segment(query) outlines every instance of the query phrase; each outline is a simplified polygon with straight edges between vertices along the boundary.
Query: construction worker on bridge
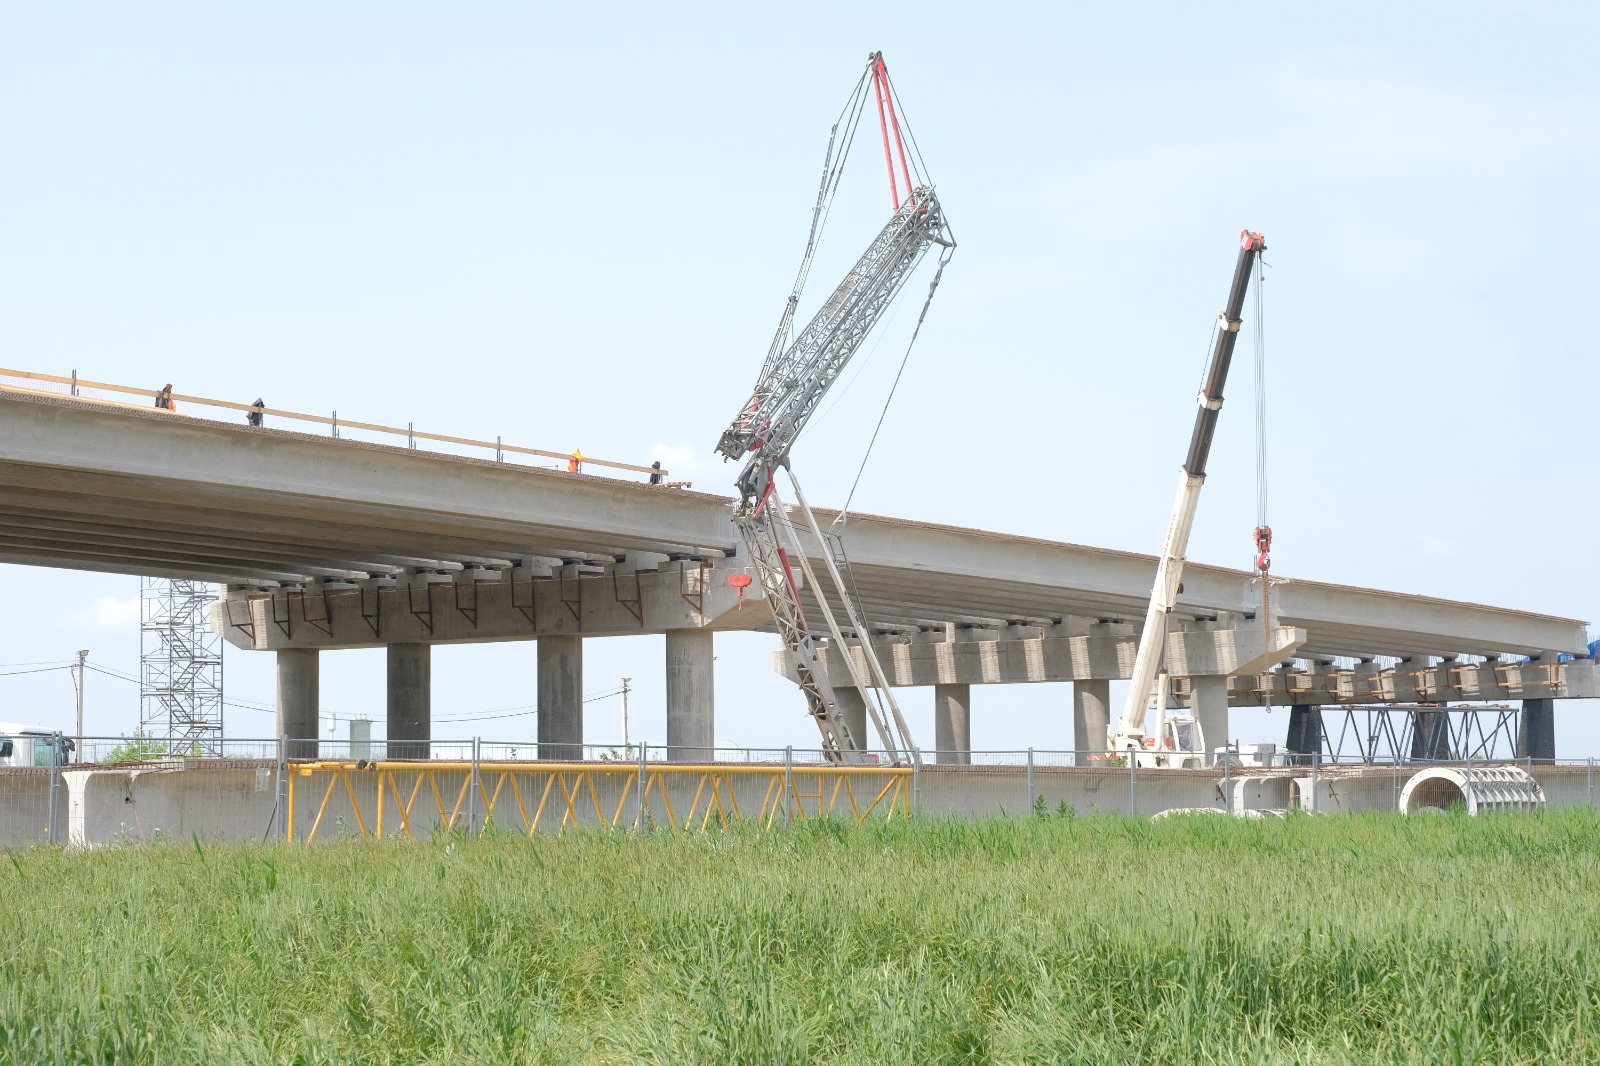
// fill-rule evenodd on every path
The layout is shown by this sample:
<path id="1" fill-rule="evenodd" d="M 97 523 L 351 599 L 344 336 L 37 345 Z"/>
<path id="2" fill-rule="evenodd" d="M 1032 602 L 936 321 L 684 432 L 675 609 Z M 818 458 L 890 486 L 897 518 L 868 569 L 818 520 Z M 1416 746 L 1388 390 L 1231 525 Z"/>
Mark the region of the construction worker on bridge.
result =
<path id="1" fill-rule="evenodd" d="M 163 409 L 175 412 L 176 410 L 175 404 L 172 398 L 172 386 L 169 382 L 155 395 L 154 408 Z"/>
<path id="2" fill-rule="evenodd" d="M 654 472 L 649 475 L 649 483 L 653 485 L 661 484 L 662 478 L 660 460 L 652 462 L 651 467 Z"/>
<path id="3" fill-rule="evenodd" d="M 258 427 L 263 426 L 265 406 L 262 398 L 258 398 L 251 406 L 255 409 L 247 413 L 247 423 L 252 426 Z"/>
<path id="4" fill-rule="evenodd" d="M 581 454 L 581 449 L 575 448 L 568 460 L 568 472 L 576 474 L 581 472 L 581 465 L 585 457 Z"/>

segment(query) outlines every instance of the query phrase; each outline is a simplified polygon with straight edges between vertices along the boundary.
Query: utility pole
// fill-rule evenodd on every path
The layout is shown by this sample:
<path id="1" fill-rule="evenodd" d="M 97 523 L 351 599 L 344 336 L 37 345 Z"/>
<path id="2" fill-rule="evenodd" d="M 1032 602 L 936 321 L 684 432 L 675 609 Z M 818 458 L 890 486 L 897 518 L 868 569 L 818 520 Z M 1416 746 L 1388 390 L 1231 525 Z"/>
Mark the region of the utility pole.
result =
<path id="1" fill-rule="evenodd" d="M 625 752 L 629 749 L 628 697 L 630 689 L 631 678 L 624 676 L 621 680 L 621 706 L 622 736 Z"/>
<path id="2" fill-rule="evenodd" d="M 77 762 L 83 762 L 83 742 L 84 726 L 83 722 L 84 702 L 85 660 L 90 651 L 86 649 L 77 651 L 76 674 L 76 726 L 75 749 Z"/>

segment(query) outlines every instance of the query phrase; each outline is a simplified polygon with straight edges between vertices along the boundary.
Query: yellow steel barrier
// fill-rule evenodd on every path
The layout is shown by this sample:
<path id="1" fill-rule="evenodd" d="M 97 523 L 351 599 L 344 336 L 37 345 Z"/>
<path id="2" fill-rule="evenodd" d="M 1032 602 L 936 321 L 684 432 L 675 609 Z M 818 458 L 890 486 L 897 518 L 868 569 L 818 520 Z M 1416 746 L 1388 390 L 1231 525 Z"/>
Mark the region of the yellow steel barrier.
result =
<path id="1" fill-rule="evenodd" d="M 302 839 L 314 841 L 342 792 L 360 837 L 417 836 L 417 830 L 454 829 L 472 820 L 480 829 L 516 827 L 530 835 L 542 828 L 563 831 L 589 825 L 617 828 L 631 812 L 630 826 L 666 826 L 674 830 L 703 831 L 714 826 L 724 828 L 751 820 L 765 830 L 780 820 L 801 821 L 827 815 L 847 816 L 859 824 L 877 812 L 886 819 L 911 817 L 911 767 L 757 764 L 644 764 L 642 788 L 639 764 L 484 762 L 477 764 L 476 810 L 473 806 L 473 764 L 468 761 L 392 761 L 364 763 L 324 760 L 289 764 L 285 835 L 296 840 L 296 794 L 308 788 L 317 811 Z M 742 808 L 735 784 L 743 784 L 746 803 Z M 759 809 L 748 802 L 760 793 Z"/>

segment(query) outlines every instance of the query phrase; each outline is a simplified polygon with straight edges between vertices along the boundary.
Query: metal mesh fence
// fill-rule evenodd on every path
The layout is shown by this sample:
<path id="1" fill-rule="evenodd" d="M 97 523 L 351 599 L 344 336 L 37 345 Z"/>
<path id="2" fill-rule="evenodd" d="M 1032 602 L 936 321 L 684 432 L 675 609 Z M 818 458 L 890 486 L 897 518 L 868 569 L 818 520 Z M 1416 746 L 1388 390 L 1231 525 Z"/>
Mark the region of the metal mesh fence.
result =
<path id="1" fill-rule="evenodd" d="M 429 740 L 224 740 L 217 755 L 175 750 L 142 737 L 86 738 L 76 747 L 59 733 L 0 737 L 0 848 L 48 844 L 96 846 L 176 839 L 426 839 L 442 832 L 556 832 L 603 827 L 707 830 L 742 823 L 769 826 L 823 816 L 853 819 L 933 817 L 1143 815 L 1198 809 L 1247 814 L 1299 808 L 1329 813 L 1398 809 L 1411 776 L 1426 767 L 1454 767 L 1466 773 L 1514 764 L 1536 779 L 1548 807 L 1600 805 L 1594 760 L 1451 762 L 1383 766 L 1279 753 L 1263 760 L 1222 759 L 1204 770 L 1146 768 L 1112 753 L 1032 750 L 921 753 L 897 766 L 881 752 L 847 766 L 829 762 L 819 748 L 716 748 L 676 749 L 654 744 L 568 745 L 577 758 L 541 759 L 538 743 L 461 738 Z"/>

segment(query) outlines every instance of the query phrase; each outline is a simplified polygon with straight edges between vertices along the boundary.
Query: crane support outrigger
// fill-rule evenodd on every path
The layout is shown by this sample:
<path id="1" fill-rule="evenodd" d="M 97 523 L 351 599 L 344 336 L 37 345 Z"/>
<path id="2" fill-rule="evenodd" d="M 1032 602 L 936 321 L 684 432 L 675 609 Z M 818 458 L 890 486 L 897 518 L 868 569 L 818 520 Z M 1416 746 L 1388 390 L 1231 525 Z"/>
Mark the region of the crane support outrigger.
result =
<path id="1" fill-rule="evenodd" d="M 845 146 L 836 162 L 833 147 L 841 129 L 837 123 L 830 141 L 809 240 L 798 276 L 753 392 L 720 439 L 716 450 L 726 458 L 744 460 L 736 482 L 741 495 L 733 516 L 807 705 L 822 735 L 823 753 L 830 761 L 861 762 L 868 738 L 853 736 L 818 652 L 818 635 L 807 619 L 795 567 L 800 568 L 834 648 L 833 663 L 843 668 L 860 694 L 890 762 L 914 760 L 917 750 L 876 657 L 863 620 L 790 467 L 790 450 L 823 398 L 931 246 L 941 246 L 940 272 L 955 247 L 931 182 L 914 183 L 892 89 L 881 53 L 874 53 L 845 110 Z M 790 341 L 794 313 L 820 228 L 855 127 L 868 103 L 868 80 L 883 138 L 895 213 L 807 325 Z M 789 475 L 796 511 L 821 551 L 825 572 L 846 621 L 842 627 L 777 493 L 776 472 L 781 467 Z M 843 635 L 846 626 L 857 638 L 865 669 L 860 668 Z M 895 163 L 906 188 L 902 197 Z M 929 301 L 938 283 L 938 273 L 930 286 Z"/>
<path id="2" fill-rule="evenodd" d="M 1206 743 L 1200 723 L 1193 715 L 1166 715 L 1168 680 L 1165 664 L 1168 623 L 1180 590 L 1187 547 L 1206 474 L 1206 465 L 1223 399 L 1223 390 L 1242 323 L 1242 310 L 1251 276 L 1265 244 L 1263 235 L 1246 230 L 1241 233 L 1237 264 L 1198 401 L 1198 410 L 1153 588 L 1129 684 L 1123 714 L 1108 739 L 1110 749 L 1145 766 L 1185 768 L 1204 766 Z M 1157 723 L 1153 734 L 1146 735 L 1146 718 L 1152 697 L 1156 705 Z"/>

